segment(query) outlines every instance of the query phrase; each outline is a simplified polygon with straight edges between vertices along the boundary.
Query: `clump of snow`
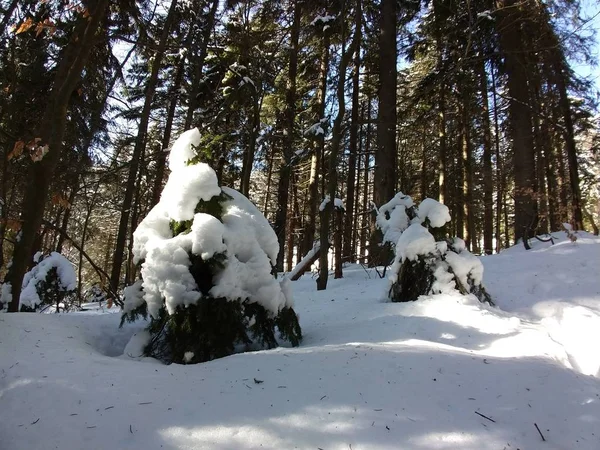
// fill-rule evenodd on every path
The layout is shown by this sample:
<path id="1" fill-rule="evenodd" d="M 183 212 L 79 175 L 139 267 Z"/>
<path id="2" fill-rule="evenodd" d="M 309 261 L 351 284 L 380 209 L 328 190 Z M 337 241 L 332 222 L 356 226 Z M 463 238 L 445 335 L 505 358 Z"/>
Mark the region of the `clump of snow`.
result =
<path id="1" fill-rule="evenodd" d="M 408 228 L 410 221 L 407 211 L 413 209 L 414 203 L 411 197 L 399 192 L 387 203 L 381 206 L 377 211 L 376 224 L 383 234 L 383 241 L 391 243 L 395 245 L 403 232 Z"/>
<path id="2" fill-rule="evenodd" d="M 418 211 L 418 216 L 422 221 L 429 220 L 430 225 L 435 228 L 443 227 L 451 218 L 448 207 L 435 200 L 430 198 L 426 198 L 419 204 Z"/>
<path id="3" fill-rule="evenodd" d="M 327 15 L 318 15 L 311 21 L 310 26 L 328 26 L 329 23 L 335 20 L 335 16 Z"/>
<path id="4" fill-rule="evenodd" d="M 150 341 L 151 337 L 150 333 L 146 330 L 141 330 L 136 333 L 134 333 L 128 342 L 123 352 L 123 355 L 133 358 L 138 358 L 143 357 L 145 348 Z"/>
<path id="5" fill-rule="evenodd" d="M 59 291 L 63 293 L 74 291 L 77 287 L 77 279 L 72 263 L 61 254 L 53 251 L 50 255 L 40 260 L 38 255 L 38 262 L 30 271 L 26 273 L 23 279 L 23 285 L 20 296 L 20 304 L 32 308 L 44 302 L 40 295 L 40 284 L 44 282 L 50 270 L 56 269 L 58 286 Z"/>
<path id="6" fill-rule="evenodd" d="M 142 280 L 138 280 L 129 286 L 125 287 L 123 295 L 124 305 L 124 312 L 128 313 L 132 311 L 142 305 L 144 301 L 144 293 L 142 287 L 143 283 Z"/>
<path id="7" fill-rule="evenodd" d="M 185 132 L 175 143 L 171 152 L 170 166 L 172 170 L 159 202 L 140 224 L 134 233 L 133 249 L 135 261 L 142 262 L 141 273 L 143 280 L 130 287 L 126 293 L 125 311 L 129 312 L 140 306 L 142 301 L 146 302 L 149 314 L 156 319 L 163 304 L 171 315 L 179 305 L 186 306 L 198 302 L 202 295 L 189 269 L 191 263 L 189 254 L 199 255 L 205 262 L 218 254 L 224 255 L 224 267 L 214 279 L 210 295 L 216 298 L 221 297 L 257 302 L 275 316 L 282 308 L 292 305 L 292 299 L 284 294 L 279 282 L 271 275 L 271 267 L 275 264 L 279 248 L 277 237 L 268 222 L 260 212 L 246 197 L 234 190 L 218 186 L 215 172 L 207 165 L 202 163 L 185 165 L 194 155 L 194 147 L 200 140 L 198 129 Z M 224 199 L 218 199 L 223 209 L 221 220 L 209 214 L 195 212 L 199 200 L 208 201 L 222 194 Z M 191 220 L 190 230 L 174 236 L 170 225 L 173 221 L 179 222 Z"/>
<path id="8" fill-rule="evenodd" d="M 172 171 L 161 195 L 161 202 L 164 197 L 163 207 L 170 218 L 177 221 L 191 220 L 194 216 L 195 208 L 199 200 L 209 201 L 211 198 L 220 194 L 220 189 L 218 185 L 216 173 L 206 164 L 195 164 L 187 166 L 177 167 Z"/>
<path id="9" fill-rule="evenodd" d="M 419 255 L 425 255 L 433 253 L 436 251 L 436 243 L 434 238 L 428 230 L 420 224 L 416 223 L 413 223 L 403 232 L 396 245 L 396 255 L 403 260 L 416 260 Z"/>
<path id="10" fill-rule="evenodd" d="M 10 282 L 5 282 L 7 283 L 3 283 L 0 287 L 0 304 L 9 304 L 12 300 L 12 286 Z"/>
<path id="11" fill-rule="evenodd" d="M 190 363 L 192 360 L 194 356 L 194 352 L 189 351 L 184 353 L 184 362 L 186 363 Z"/>
<path id="12" fill-rule="evenodd" d="M 321 212 L 325 209 L 327 204 L 330 202 L 330 198 L 329 194 L 326 194 L 324 198 L 319 207 L 319 211 Z"/>
<path id="13" fill-rule="evenodd" d="M 335 198 L 334 201 L 334 207 L 337 209 L 345 210 L 345 206 L 343 200 L 338 198 Z"/>
<path id="14" fill-rule="evenodd" d="M 184 132 L 174 143 L 169 156 L 169 168 L 172 172 L 178 168 L 185 167 L 190 160 L 195 157 L 194 148 L 200 144 L 201 136 L 197 127 Z"/>

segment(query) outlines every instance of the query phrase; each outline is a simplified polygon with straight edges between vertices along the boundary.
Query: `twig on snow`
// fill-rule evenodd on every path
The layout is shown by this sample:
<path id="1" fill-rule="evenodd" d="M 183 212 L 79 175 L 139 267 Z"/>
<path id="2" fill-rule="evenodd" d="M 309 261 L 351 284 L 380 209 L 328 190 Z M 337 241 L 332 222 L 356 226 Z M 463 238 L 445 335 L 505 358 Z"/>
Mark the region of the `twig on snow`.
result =
<path id="1" fill-rule="evenodd" d="M 546 441 L 546 440 L 537 424 L 538 423 L 534 423 L 534 425 L 540 435 L 542 439 L 542 441 Z"/>
<path id="2" fill-rule="evenodd" d="M 496 422 L 496 421 L 476 411 L 475 410 L 475 414 L 476 414 L 494 423 Z"/>

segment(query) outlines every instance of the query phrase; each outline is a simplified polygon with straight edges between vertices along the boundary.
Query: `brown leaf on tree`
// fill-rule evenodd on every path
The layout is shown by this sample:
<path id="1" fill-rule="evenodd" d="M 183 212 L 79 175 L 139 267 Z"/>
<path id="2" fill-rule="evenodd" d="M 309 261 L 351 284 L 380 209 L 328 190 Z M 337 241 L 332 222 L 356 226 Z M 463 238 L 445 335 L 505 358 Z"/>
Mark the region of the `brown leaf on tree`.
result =
<path id="1" fill-rule="evenodd" d="M 66 197 L 59 193 L 56 193 L 52 195 L 51 202 L 55 205 L 57 205 L 65 209 L 69 209 L 71 206 L 69 202 Z"/>
<path id="2" fill-rule="evenodd" d="M 34 26 L 34 22 L 32 18 L 30 17 L 29 17 L 18 27 L 15 33 L 16 34 L 20 34 L 27 31 Z"/>
<path id="3" fill-rule="evenodd" d="M 9 230 L 16 232 L 20 230 L 21 228 L 21 221 L 15 219 L 11 219 L 10 218 L 6 219 L 6 228 Z"/>
<path id="4" fill-rule="evenodd" d="M 25 142 L 20 140 L 15 143 L 15 144 L 12 150 L 7 156 L 7 160 L 12 160 L 10 159 L 15 158 L 21 155 L 25 146 Z"/>

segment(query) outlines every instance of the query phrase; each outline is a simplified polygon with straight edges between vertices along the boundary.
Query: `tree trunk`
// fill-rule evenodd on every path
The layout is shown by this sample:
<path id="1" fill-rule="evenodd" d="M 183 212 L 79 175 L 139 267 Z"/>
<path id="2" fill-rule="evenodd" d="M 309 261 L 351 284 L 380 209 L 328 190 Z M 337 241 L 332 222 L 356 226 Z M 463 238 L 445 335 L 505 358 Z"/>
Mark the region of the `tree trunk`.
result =
<path id="1" fill-rule="evenodd" d="M 374 202 L 379 207 L 393 198 L 396 188 L 396 97 L 397 63 L 396 22 L 397 15 L 396 6 L 396 0 L 382 0 L 380 8 L 379 70 L 378 114 L 377 127 L 377 146 L 375 154 L 374 187 Z M 370 241 L 370 265 L 386 264 L 391 258 L 391 252 L 388 246 L 381 246 L 382 238 L 381 232 L 373 225 Z"/>
<path id="2" fill-rule="evenodd" d="M 358 43 L 354 37 L 349 48 L 344 50 L 344 44 L 342 44 L 342 52 L 339 68 L 339 75 L 336 88 L 337 106 L 337 113 L 333 125 L 331 146 L 329 155 L 328 166 L 328 176 L 327 191 L 330 201 L 325 204 L 321 214 L 320 240 L 319 275 L 317 279 L 317 290 L 322 290 L 326 289 L 328 280 L 328 260 L 329 238 L 330 220 L 333 211 L 336 196 L 337 178 L 337 167 L 342 138 L 342 123 L 345 113 L 345 80 L 347 68 Z M 359 10 L 361 7 L 361 1 L 357 0 L 356 6 Z M 339 271 L 336 275 L 342 276 L 341 271 L 341 260 L 340 262 Z M 342 43 L 344 42 L 344 30 L 342 27 Z M 361 14 L 360 11 L 356 14 Z"/>
<path id="3" fill-rule="evenodd" d="M 483 149 L 483 192 L 484 214 L 483 239 L 484 253 L 489 255 L 493 253 L 494 216 L 493 215 L 493 187 L 492 152 L 491 130 L 488 101 L 488 80 L 485 65 L 485 60 L 483 58 L 478 66 L 482 106 L 482 127 Z"/>
<path id="4" fill-rule="evenodd" d="M 290 52 L 288 70 L 288 84 L 286 92 L 285 130 L 287 134 L 282 151 L 282 161 L 279 174 L 277 210 L 275 219 L 274 228 L 278 238 L 280 250 L 277 259 L 277 271 L 283 271 L 285 239 L 286 235 L 286 222 L 288 211 L 289 188 L 294 144 L 296 107 L 295 108 L 296 96 L 296 82 L 298 63 L 299 39 L 301 12 L 301 4 L 299 0 L 294 0 L 293 20 L 291 29 L 290 46 Z"/>
<path id="5" fill-rule="evenodd" d="M 34 243 L 35 236 L 41 224 L 50 184 L 62 152 L 69 102 L 72 94 L 76 88 L 96 40 L 96 35 L 109 2 L 105 0 L 98 0 L 91 16 L 86 19 L 82 18 L 77 25 L 58 64 L 54 83 L 36 137 L 41 138 L 40 145 L 48 145 L 49 151 L 42 160 L 31 165 L 30 176 L 31 184 L 24 197 L 23 204 L 21 239 L 15 246 L 13 252 L 13 263 L 4 281 L 11 284 L 12 300 L 8 307 L 8 312 L 18 312 L 19 302 L 23 278 Z"/>
<path id="6" fill-rule="evenodd" d="M 312 249 L 315 239 L 317 213 L 317 206 L 319 203 L 319 173 L 323 174 L 322 166 L 325 164 L 322 155 L 324 154 L 325 140 L 325 136 L 319 136 L 315 143 L 311 157 L 311 161 L 310 176 L 308 190 L 308 204 L 309 208 L 308 217 L 304 238 L 304 247 L 308 250 Z M 324 118 L 325 110 L 325 103 L 327 87 L 327 80 L 329 69 L 329 36 L 324 36 L 322 43 L 322 49 L 320 65 L 318 87 L 314 114 L 316 122 Z"/>
<path id="7" fill-rule="evenodd" d="M 129 169 L 125 193 L 122 205 L 115 250 L 113 258 L 110 283 L 113 292 L 118 292 L 121 275 L 121 267 L 123 262 L 125 246 L 130 215 L 136 183 L 139 164 L 141 156 L 146 144 L 147 132 L 154 95 L 157 87 L 159 70 L 161 66 L 170 32 L 176 14 L 177 0 L 172 0 L 152 65 L 152 70 L 145 91 L 144 103 Z"/>
<path id="8" fill-rule="evenodd" d="M 360 56 L 362 25 L 362 11 L 360 7 L 356 9 L 354 41 L 356 41 L 356 47 L 354 57 L 354 68 L 352 78 L 352 99 L 350 125 L 350 136 L 348 166 L 347 179 L 347 188 L 345 204 L 346 208 L 344 220 L 345 220 L 345 226 L 343 240 L 343 250 L 342 259 L 349 262 L 354 252 L 353 226 L 355 210 L 354 209 L 355 198 L 356 166 L 358 142 L 358 126 L 359 111 L 360 69 L 361 60 Z M 342 233 L 341 228 L 338 233 Z"/>
<path id="9" fill-rule="evenodd" d="M 499 253 L 502 248 L 502 235 L 501 230 L 503 203 L 505 206 L 503 193 L 505 188 L 504 176 L 502 168 L 503 167 L 500 150 L 500 136 L 498 110 L 497 99 L 496 80 L 494 67 L 493 64 L 491 69 L 494 117 L 495 148 L 496 164 L 496 182 L 497 186 L 496 203 L 496 231 L 495 235 L 496 239 L 496 253 Z"/>
<path id="10" fill-rule="evenodd" d="M 510 128 L 513 144 L 513 163 L 515 187 L 514 191 L 515 205 L 515 241 L 522 239 L 525 247 L 529 249 L 528 240 L 532 236 L 537 224 L 535 153 L 532 131 L 532 120 L 529 105 L 527 66 L 525 59 L 525 51 L 522 29 L 523 13 L 520 6 L 516 0 L 497 0 L 498 11 L 497 30 L 500 40 L 501 53 L 504 58 L 507 78 L 508 93 L 510 97 L 509 105 Z"/>
<path id="11" fill-rule="evenodd" d="M 573 226 L 575 230 L 583 230 L 583 221 L 581 201 L 581 193 L 579 183 L 577 152 L 575 142 L 574 129 L 570 104 L 566 86 L 566 71 L 564 63 L 557 55 L 554 62 L 555 80 L 559 94 L 559 104 L 563 118 L 564 124 L 564 136 L 567 155 L 569 175 L 569 179 L 571 191 L 571 206 Z"/>

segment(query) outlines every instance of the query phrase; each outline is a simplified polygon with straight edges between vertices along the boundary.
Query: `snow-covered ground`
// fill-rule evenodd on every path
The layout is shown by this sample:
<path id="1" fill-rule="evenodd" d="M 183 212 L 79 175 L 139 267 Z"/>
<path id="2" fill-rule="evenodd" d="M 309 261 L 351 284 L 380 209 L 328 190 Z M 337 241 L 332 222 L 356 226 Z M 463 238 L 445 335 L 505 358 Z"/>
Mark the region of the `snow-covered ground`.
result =
<path id="1" fill-rule="evenodd" d="M 117 329 L 120 315 L 98 310 L 66 314 L 0 314 L 0 450 L 27 449 L 326 449 L 600 449 L 600 239 L 583 233 L 575 244 L 563 238 L 555 245 L 537 243 L 531 252 L 518 247 L 484 259 L 484 282 L 499 307 L 492 308 L 458 295 L 437 295 L 404 305 L 384 302 L 387 282 L 359 266 L 348 267 L 342 280 L 331 280 L 327 291 L 317 292 L 310 274 L 291 284 L 304 335 L 302 346 L 236 355 L 196 366 L 163 365 L 153 360 L 135 358 L 135 344 L 126 345 L 130 337 L 144 326 L 143 322 Z"/>

